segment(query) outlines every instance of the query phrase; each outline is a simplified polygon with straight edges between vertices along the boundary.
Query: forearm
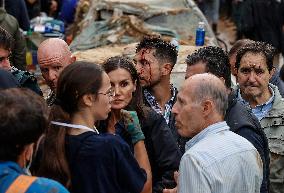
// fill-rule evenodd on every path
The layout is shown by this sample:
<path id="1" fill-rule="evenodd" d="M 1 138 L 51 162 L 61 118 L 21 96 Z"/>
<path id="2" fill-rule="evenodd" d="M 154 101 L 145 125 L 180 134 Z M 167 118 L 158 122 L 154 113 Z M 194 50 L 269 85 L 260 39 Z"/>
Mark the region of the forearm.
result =
<path id="1" fill-rule="evenodd" d="M 152 176 L 151 169 L 149 161 L 147 152 L 145 146 L 145 145 L 143 140 L 139 140 L 134 146 L 134 155 L 140 167 L 144 169 L 147 175 L 147 180 L 142 191 L 142 193 L 148 193 L 152 192 Z"/>

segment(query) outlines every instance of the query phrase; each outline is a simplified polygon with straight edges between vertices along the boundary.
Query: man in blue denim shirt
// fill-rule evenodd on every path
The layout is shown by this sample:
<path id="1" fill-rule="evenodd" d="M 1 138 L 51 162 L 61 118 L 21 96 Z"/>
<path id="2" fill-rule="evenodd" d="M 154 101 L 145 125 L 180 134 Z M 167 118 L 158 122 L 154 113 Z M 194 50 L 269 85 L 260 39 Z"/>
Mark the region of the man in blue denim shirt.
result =
<path id="1" fill-rule="evenodd" d="M 238 99 L 249 106 L 260 121 L 261 126 L 265 133 L 268 139 L 270 154 L 270 193 L 284 193 L 284 118 L 284 100 L 281 96 L 277 87 L 269 83 L 269 79 L 273 76 L 275 69 L 273 66 L 273 59 L 275 52 L 275 48 L 268 44 L 263 42 L 255 42 L 242 47 L 237 53 L 236 61 L 237 75 L 239 86 L 235 92 Z"/>

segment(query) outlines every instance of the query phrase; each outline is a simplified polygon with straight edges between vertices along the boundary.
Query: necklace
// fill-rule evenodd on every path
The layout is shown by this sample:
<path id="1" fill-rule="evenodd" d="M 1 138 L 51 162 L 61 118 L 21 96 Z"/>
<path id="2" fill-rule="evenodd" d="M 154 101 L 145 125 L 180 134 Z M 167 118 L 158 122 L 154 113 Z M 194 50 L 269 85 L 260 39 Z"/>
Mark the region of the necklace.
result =
<path id="1" fill-rule="evenodd" d="M 86 126 L 77 124 L 71 124 L 54 121 L 51 121 L 51 124 L 56 125 L 68 127 L 73 128 L 84 130 L 90 131 L 92 132 L 96 132 L 94 133 L 99 134 L 99 132 L 96 128 L 95 125 L 93 129 L 90 128 Z"/>

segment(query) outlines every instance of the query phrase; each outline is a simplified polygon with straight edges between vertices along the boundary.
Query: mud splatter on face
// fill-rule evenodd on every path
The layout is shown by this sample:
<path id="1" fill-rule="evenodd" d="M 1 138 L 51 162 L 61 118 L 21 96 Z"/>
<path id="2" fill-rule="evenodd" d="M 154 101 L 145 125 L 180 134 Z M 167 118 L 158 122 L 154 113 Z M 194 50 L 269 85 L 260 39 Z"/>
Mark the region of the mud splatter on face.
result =
<path id="1" fill-rule="evenodd" d="M 153 63 L 153 61 L 148 57 L 146 56 L 149 55 L 151 53 L 151 49 L 145 49 L 147 48 L 143 49 L 142 49 L 140 54 L 139 55 L 139 61 L 141 64 L 141 69 L 140 74 L 150 73 L 149 74 L 149 76 L 143 76 L 141 77 L 140 75 L 140 79 L 145 81 L 149 84 L 151 83 L 152 79 L 152 74 L 151 63 Z"/>

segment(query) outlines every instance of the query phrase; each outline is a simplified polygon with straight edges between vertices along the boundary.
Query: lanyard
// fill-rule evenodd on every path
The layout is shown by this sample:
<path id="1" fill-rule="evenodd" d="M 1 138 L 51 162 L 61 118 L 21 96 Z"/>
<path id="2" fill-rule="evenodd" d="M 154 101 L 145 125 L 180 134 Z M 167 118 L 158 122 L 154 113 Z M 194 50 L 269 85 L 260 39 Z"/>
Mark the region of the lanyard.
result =
<path id="1" fill-rule="evenodd" d="M 92 132 L 96 132 L 94 133 L 99 134 L 99 132 L 95 127 L 95 125 L 93 129 L 92 129 L 88 127 L 83 125 L 73 124 L 63 123 L 61 122 L 51 121 L 51 124 L 56 125 L 68 127 L 73 128 L 84 130 L 90 131 Z"/>

